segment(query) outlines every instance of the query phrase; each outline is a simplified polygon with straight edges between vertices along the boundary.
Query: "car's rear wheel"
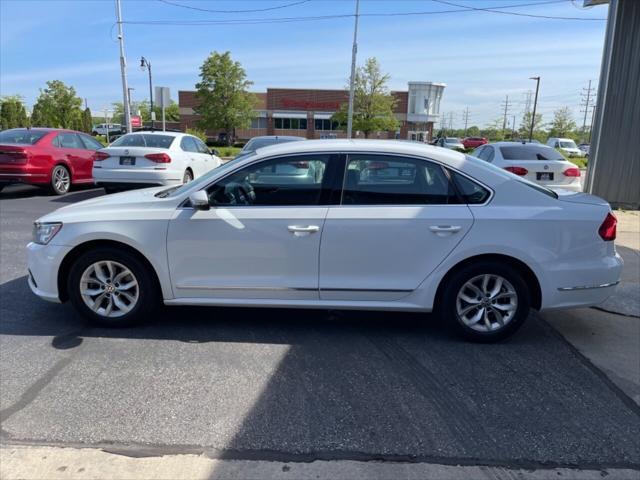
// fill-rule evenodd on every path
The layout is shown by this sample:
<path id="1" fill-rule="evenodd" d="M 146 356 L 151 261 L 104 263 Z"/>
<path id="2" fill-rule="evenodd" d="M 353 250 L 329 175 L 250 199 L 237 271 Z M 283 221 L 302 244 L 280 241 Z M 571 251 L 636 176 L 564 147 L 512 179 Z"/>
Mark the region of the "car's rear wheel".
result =
<path id="1" fill-rule="evenodd" d="M 454 273 L 448 280 L 443 293 L 440 311 L 446 321 L 456 332 L 469 340 L 479 342 L 493 342 L 509 337 L 520 328 L 528 316 L 530 307 L 530 293 L 520 272 L 509 264 L 493 262 L 479 262 L 464 267 Z"/>
<path id="2" fill-rule="evenodd" d="M 184 172 L 183 179 L 183 184 L 184 184 L 191 182 L 193 179 L 193 174 L 190 169 L 188 169 Z"/>
<path id="3" fill-rule="evenodd" d="M 83 254 L 73 264 L 70 270 L 67 287 L 70 299 L 75 307 L 82 315 L 93 323 L 111 327 L 122 327 L 137 324 L 153 313 L 159 302 L 158 287 L 153 273 L 135 254 L 110 248 L 101 248 Z"/>
<path id="4" fill-rule="evenodd" d="M 0 183 L 0 193 L 7 185 L 7 183 Z"/>
<path id="5" fill-rule="evenodd" d="M 61 165 L 56 165 L 53 169 L 51 175 L 51 179 L 49 189 L 52 194 L 58 195 L 62 195 L 67 194 L 69 190 L 71 185 L 71 176 L 69 170 L 65 166 Z"/>

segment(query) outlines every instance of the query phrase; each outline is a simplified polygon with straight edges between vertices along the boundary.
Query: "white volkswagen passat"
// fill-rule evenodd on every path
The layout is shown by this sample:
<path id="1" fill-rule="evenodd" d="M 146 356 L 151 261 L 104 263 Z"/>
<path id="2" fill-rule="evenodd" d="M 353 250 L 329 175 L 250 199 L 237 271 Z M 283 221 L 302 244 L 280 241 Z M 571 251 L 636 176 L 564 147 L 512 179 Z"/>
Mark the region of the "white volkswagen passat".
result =
<path id="1" fill-rule="evenodd" d="M 127 134 L 119 138 L 107 147 L 97 152 L 93 164 L 93 177 L 96 184 L 104 187 L 107 193 L 128 188 L 183 184 L 201 176 L 220 165 L 221 160 L 210 152 L 207 146 L 197 137 L 181 133 L 158 131 L 146 131 Z"/>
<path id="2" fill-rule="evenodd" d="M 128 325 L 148 318 L 157 304 L 366 309 L 427 312 L 436 310 L 465 337 L 480 341 L 494 341 L 513 333 L 526 320 L 530 307 L 539 310 L 590 306 L 609 298 L 620 278 L 622 263 L 614 248 L 616 220 L 605 200 L 582 193 L 556 193 L 475 158 L 445 149 L 407 142 L 322 140 L 283 144 L 262 149 L 183 186 L 122 193 L 66 206 L 36 221 L 33 242 L 28 245 L 29 285 L 38 296 L 58 303 L 69 299 L 87 319 L 108 326 Z"/>
<path id="3" fill-rule="evenodd" d="M 504 142 L 499 142 L 481 146 L 474 150 L 472 155 L 492 163 L 496 166 L 502 168 L 526 179 L 552 189 L 565 189 L 577 192 L 582 191 L 581 172 L 576 165 L 568 161 L 555 149 L 544 145 L 532 143 Z"/>

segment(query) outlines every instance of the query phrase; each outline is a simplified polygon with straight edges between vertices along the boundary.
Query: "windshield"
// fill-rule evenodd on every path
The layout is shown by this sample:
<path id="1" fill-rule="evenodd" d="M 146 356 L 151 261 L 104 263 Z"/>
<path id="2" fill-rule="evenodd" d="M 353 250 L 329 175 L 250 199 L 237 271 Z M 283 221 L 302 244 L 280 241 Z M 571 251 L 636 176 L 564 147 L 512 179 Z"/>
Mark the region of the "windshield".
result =
<path id="1" fill-rule="evenodd" d="M 24 144 L 33 145 L 45 136 L 49 132 L 43 131 L 36 131 L 28 129 L 13 129 L 0 132 L 0 143 L 9 144 Z"/>
<path id="2" fill-rule="evenodd" d="M 528 145 L 514 146 L 504 146 L 499 148 L 505 160 L 533 160 L 564 161 L 564 157 L 554 149 L 550 147 L 540 145 L 526 144 Z"/>
<path id="3" fill-rule="evenodd" d="M 574 141 L 560 141 L 560 147 L 563 148 L 573 148 L 573 149 L 577 148 L 577 146 Z"/>
<path id="4" fill-rule="evenodd" d="M 457 138 L 448 137 L 447 139 L 446 137 L 446 142 L 449 143 L 458 143 L 461 141 Z"/>
<path id="5" fill-rule="evenodd" d="M 195 190 L 208 183 L 212 177 L 233 170 L 238 162 L 236 158 L 210 171 L 206 174 L 191 182 L 181 185 L 168 188 L 155 194 L 155 196 L 160 198 L 177 196 L 193 188 Z M 255 156 L 255 153 L 250 153 L 242 156 L 242 159 L 246 159 Z"/>
<path id="6" fill-rule="evenodd" d="M 134 133 L 132 134 L 127 134 L 119 138 L 110 145 L 112 147 L 147 147 L 169 149 L 175 138 L 175 136 L 151 134 L 142 134 Z"/>

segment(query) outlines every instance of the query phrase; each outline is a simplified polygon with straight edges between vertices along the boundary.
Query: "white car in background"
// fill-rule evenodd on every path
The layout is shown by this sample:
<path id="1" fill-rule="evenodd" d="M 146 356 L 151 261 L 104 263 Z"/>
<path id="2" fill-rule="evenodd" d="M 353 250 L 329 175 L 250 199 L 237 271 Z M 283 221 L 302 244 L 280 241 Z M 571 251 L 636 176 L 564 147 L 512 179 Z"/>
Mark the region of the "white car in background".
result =
<path id="1" fill-rule="evenodd" d="M 558 149 L 568 156 L 571 157 L 584 157 L 585 153 L 577 146 L 574 140 L 567 138 L 549 138 L 547 142 L 547 146 Z"/>
<path id="2" fill-rule="evenodd" d="M 447 149 L 463 151 L 466 150 L 462 142 L 459 138 L 453 137 L 442 137 L 437 140 L 436 145 Z"/>
<path id="3" fill-rule="evenodd" d="M 531 308 L 539 310 L 582 307 L 601 303 L 612 294 L 621 274 L 622 262 L 614 247 L 616 221 L 607 202 L 590 194 L 566 192 L 559 194 L 471 156 L 418 143 L 387 140 L 314 140 L 269 146 L 225 165 L 184 186 L 128 192 L 73 204 L 42 217 L 35 224 L 33 242 L 28 245 L 29 286 L 35 294 L 54 303 L 69 300 L 89 320 L 106 326 L 121 326 L 152 319 L 157 304 L 350 309 L 427 312 L 434 311 L 465 337 L 479 341 L 495 341 L 513 333 L 525 322 Z"/>
<path id="4" fill-rule="evenodd" d="M 181 133 L 157 131 L 146 131 L 127 134 L 119 138 L 107 147 L 100 150 L 95 155 L 93 167 L 93 177 L 96 185 L 104 187 L 107 193 L 125 189 L 156 186 L 184 184 L 202 176 L 221 164 L 221 160 L 209 150 L 207 146 L 197 137 Z"/>
<path id="5" fill-rule="evenodd" d="M 582 192 L 581 173 L 576 165 L 568 161 L 558 152 L 553 148 L 544 145 L 532 143 L 498 142 L 479 147 L 473 151 L 472 155 L 513 173 L 526 179 L 552 189 L 562 188 L 576 192 Z"/>

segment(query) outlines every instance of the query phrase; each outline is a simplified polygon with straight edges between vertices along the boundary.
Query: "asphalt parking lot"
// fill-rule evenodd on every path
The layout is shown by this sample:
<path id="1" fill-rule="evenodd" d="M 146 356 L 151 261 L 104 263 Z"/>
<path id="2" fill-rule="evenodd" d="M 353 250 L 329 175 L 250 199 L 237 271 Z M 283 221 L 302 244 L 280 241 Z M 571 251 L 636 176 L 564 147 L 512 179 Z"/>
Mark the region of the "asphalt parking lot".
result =
<path id="1" fill-rule="evenodd" d="M 434 320 L 415 314 L 214 308 L 168 308 L 146 325 L 135 329 L 107 330 L 87 327 L 68 305 L 47 304 L 31 294 L 26 283 L 24 246 L 30 239 L 32 221 L 39 216 L 72 202 L 102 194 L 102 190 L 88 189 L 60 197 L 48 197 L 29 187 L 11 187 L 0 193 L 0 442 L 6 444 L 94 446 L 131 455 L 204 452 L 217 458 L 298 461 L 321 459 L 383 460 L 539 468 L 558 466 L 589 468 L 640 468 L 640 408 L 545 321 L 534 313 L 524 328 L 508 342 L 492 345 L 470 345 L 448 335 Z"/>

